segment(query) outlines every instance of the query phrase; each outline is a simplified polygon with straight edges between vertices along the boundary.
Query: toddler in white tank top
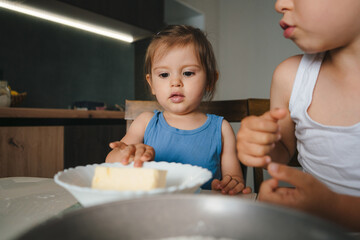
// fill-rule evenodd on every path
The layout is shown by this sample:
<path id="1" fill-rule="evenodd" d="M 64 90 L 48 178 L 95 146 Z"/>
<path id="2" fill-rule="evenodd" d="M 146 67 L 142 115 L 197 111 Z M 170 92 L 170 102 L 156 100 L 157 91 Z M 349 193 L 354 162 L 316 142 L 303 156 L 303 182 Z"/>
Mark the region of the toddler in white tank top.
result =
<path id="1" fill-rule="evenodd" d="M 283 15 L 280 24 L 284 31 L 284 37 L 292 40 L 306 54 L 288 58 L 275 69 L 272 80 L 270 98 L 270 111 L 258 117 L 251 116 L 243 120 L 237 136 L 238 157 L 245 165 L 266 168 L 273 178 L 263 182 L 258 195 L 259 200 L 291 207 L 326 218 L 360 233 L 360 66 L 360 23 L 359 18 L 360 0 L 276 0 L 275 9 Z M 303 168 L 304 172 L 285 166 L 294 154 L 298 149 L 298 159 Z M 295 188 L 283 188 L 278 186 L 278 180 L 290 183 Z"/>

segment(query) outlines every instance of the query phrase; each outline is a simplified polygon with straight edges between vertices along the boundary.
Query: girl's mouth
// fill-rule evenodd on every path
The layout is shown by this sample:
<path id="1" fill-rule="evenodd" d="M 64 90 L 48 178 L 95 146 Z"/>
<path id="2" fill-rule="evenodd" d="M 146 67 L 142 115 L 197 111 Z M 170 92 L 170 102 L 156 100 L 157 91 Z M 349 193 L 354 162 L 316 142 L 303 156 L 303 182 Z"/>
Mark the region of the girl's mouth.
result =
<path id="1" fill-rule="evenodd" d="M 280 21 L 280 23 L 279 23 L 281 28 L 285 31 L 284 32 L 283 34 L 285 38 L 290 38 L 295 28 L 294 26 L 291 26 L 284 22 L 285 21 Z"/>
<path id="2" fill-rule="evenodd" d="M 179 103 L 183 101 L 184 97 L 184 95 L 179 93 L 172 93 L 170 96 L 170 100 L 174 103 Z"/>

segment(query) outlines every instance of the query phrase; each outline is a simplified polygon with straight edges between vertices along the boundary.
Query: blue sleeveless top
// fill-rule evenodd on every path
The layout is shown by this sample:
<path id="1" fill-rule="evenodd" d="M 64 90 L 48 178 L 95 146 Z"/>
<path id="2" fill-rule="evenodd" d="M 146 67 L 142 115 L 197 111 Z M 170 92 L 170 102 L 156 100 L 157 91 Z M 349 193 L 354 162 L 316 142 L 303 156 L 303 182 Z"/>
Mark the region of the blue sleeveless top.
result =
<path id="1" fill-rule="evenodd" d="M 213 179 L 221 179 L 221 164 L 220 157 L 222 149 L 222 141 L 221 130 L 223 117 L 218 116 L 211 114 L 207 114 L 207 120 L 201 127 L 191 130 L 183 130 L 172 127 L 165 120 L 162 112 L 155 110 L 154 115 L 148 124 L 144 136 L 144 144 L 154 147 L 155 153 L 155 161 L 161 161 L 172 162 L 195 165 L 208 169 L 212 172 L 213 176 L 208 182 L 204 184 L 201 188 L 206 189 L 211 189 L 211 183 Z"/>

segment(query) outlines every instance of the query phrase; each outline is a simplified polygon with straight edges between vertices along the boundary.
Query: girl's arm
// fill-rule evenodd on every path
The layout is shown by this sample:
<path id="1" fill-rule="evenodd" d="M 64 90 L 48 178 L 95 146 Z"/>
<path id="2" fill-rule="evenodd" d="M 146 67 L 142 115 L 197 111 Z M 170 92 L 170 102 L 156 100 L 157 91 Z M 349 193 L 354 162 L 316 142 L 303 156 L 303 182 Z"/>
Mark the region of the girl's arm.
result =
<path id="1" fill-rule="evenodd" d="M 134 166 L 141 167 L 144 161 L 150 161 L 154 159 L 155 153 L 153 148 L 147 145 L 143 144 L 144 135 L 147 125 L 152 117 L 154 113 L 150 112 L 144 112 L 139 115 L 134 121 L 131 125 L 126 134 L 120 141 L 109 143 L 112 150 L 106 157 L 106 162 L 120 162 L 124 164 L 134 161 Z"/>
<path id="2" fill-rule="evenodd" d="M 143 112 L 137 117 L 135 119 L 130 126 L 124 137 L 120 140 L 123 142 L 127 144 L 132 144 L 143 143 L 144 138 L 144 134 L 147 126 L 154 114 L 153 112 Z"/>
<path id="3" fill-rule="evenodd" d="M 235 135 L 233 130 L 229 122 L 224 119 L 222 123 L 222 143 L 221 164 L 222 180 L 220 181 L 216 179 L 212 182 L 212 188 L 215 190 L 220 190 L 224 194 L 236 194 L 241 192 L 246 193 L 250 193 L 251 191 L 250 187 L 245 188 L 245 181 L 242 172 L 240 163 L 237 157 L 236 150 Z"/>

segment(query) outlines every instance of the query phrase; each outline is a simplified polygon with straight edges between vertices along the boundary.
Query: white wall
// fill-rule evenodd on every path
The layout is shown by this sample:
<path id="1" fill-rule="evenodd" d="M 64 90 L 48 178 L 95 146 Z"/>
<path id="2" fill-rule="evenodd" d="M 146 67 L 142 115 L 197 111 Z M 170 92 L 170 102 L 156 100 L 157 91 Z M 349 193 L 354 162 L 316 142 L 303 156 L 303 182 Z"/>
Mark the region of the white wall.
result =
<path id="1" fill-rule="evenodd" d="M 218 86 L 218 99 L 254 98 L 269 98 L 270 85 L 273 71 L 278 64 L 285 59 L 290 56 L 300 52 L 293 43 L 282 36 L 282 30 L 279 26 L 279 21 L 282 17 L 274 9 L 275 0 L 220 0 L 220 16 L 219 45 L 219 63 L 221 74 L 221 80 Z"/>
<path id="2" fill-rule="evenodd" d="M 205 30 L 207 34 L 207 36 L 209 40 L 212 44 L 217 61 L 219 61 L 219 48 L 220 50 L 219 41 L 220 18 L 220 0 L 177 0 L 180 2 L 187 6 L 188 6 L 196 10 L 204 15 L 204 20 Z"/>

